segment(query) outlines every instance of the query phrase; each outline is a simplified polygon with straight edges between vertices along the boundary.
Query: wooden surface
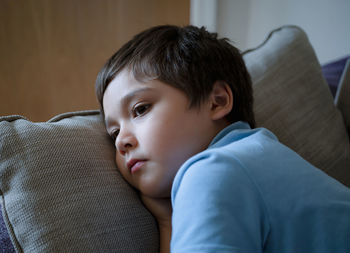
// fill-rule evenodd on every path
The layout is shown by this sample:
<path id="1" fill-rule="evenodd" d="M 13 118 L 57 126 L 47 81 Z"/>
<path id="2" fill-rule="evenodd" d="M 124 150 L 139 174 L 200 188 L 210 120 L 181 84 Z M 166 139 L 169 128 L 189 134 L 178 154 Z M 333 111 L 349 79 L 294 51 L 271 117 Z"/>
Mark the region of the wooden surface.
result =
<path id="1" fill-rule="evenodd" d="M 187 25 L 189 22 L 190 0 L 45 0 L 0 0 L 0 115 L 20 114 L 34 121 L 45 121 L 57 114 L 70 111 L 90 109 L 97 109 L 98 105 L 94 92 L 94 85 L 97 74 L 106 60 L 123 44 L 138 32 L 155 25 L 168 24 Z"/>

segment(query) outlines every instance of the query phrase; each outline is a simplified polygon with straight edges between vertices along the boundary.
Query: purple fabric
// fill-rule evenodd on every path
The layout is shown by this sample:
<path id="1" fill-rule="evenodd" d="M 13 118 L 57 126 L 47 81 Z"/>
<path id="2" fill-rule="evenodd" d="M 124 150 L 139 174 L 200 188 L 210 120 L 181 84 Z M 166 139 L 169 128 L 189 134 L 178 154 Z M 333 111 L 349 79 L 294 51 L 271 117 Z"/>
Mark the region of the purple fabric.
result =
<path id="1" fill-rule="evenodd" d="M 0 207 L 0 253 L 15 253 L 15 251 L 10 238 L 7 231 L 7 228 L 4 222 L 1 209 Z"/>
<path id="2" fill-rule="evenodd" d="M 350 55 L 337 60 L 333 61 L 329 63 L 322 65 L 322 71 L 325 78 L 331 90 L 333 96 L 335 96 L 339 82 L 345 66 L 346 62 L 350 57 Z"/>

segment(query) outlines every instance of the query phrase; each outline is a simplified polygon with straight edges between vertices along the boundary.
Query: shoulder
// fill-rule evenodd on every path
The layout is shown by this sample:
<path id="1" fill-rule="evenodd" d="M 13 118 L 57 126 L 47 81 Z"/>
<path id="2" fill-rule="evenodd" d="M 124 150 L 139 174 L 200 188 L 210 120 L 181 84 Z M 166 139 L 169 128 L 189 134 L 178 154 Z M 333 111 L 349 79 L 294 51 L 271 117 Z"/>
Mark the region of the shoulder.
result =
<path id="1" fill-rule="evenodd" d="M 239 161 L 232 156 L 228 156 L 224 150 L 213 149 L 202 153 L 188 160 L 179 170 L 174 180 L 172 190 L 173 199 L 175 198 L 180 187 L 187 192 L 200 191 L 209 191 L 213 188 L 222 187 L 225 185 L 229 185 L 233 184 L 235 180 L 242 181 L 238 178 L 244 178 L 243 168 Z"/>
<path id="2" fill-rule="evenodd" d="M 221 147 L 210 149 L 201 153 L 187 161 L 179 170 L 174 180 L 172 188 L 172 199 L 173 205 L 191 205 L 195 198 L 197 207 L 202 205 L 208 207 L 208 205 L 218 206 L 223 205 L 227 208 L 231 208 L 234 203 L 231 199 L 244 198 L 249 199 L 256 203 L 262 203 L 262 197 L 259 190 L 256 185 L 248 168 L 241 162 L 240 157 L 234 154 L 235 149 L 229 148 Z"/>
<path id="3" fill-rule="evenodd" d="M 264 202 L 260 193 L 248 174 L 244 164 L 241 163 L 238 157 L 231 153 L 225 148 L 221 147 L 208 150 L 194 157 L 186 162 L 180 169 L 174 180 L 172 191 L 173 217 L 173 232 L 172 245 L 173 249 L 186 248 L 191 246 L 191 252 L 195 252 L 194 249 L 202 249 L 197 252 L 204 252 L 202 247 L 206 248 L 215 246 L 218 251 L 224 246 L 231 250 L 240 248 L 245 249 L 253 249 L 248 252 L 255 252 L 266 238 L 269 230 L 268 219 Z M 219 235 L 220 239 L 212 241 Z M 187 224 L 191 224 L 190 228 Z"/>
<path id="4" fill-rule="evenodd" d="M 187 185 L 193 190 L 204 185 L 206 189 L 217 186 L 218 181 L 221 187 L 226 184 L 231 187 L 234 182 L 238 184 L 243 181 L 247 184 L 251 184 L 250 180 L 251 174 L 252 168 L 258 164 L 251 161 L 260 161 L 262 158 L 267 159 L 268 155 L 267 149 L 272 149 L 268 147 L 272 145 L 275 150 L 279 143 L 274 135 L 267 130 L 263 129 L 247 129 L 232 131 L 218 141 L 213 144 L 206 150 L 194 156 L 184 163 L 179 170 L 173 182 L 173 196 L 174 198 L 180 186 L 183 187 Z"/>

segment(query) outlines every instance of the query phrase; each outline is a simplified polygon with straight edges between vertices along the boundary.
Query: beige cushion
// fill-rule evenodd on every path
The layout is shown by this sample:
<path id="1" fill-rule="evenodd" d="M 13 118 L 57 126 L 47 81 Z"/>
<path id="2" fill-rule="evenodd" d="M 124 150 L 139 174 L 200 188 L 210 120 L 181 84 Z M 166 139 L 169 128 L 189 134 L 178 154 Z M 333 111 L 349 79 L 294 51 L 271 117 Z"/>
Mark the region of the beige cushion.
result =
<path id="1" fill-rule="evenodd" d="M 276 134 L 280 141 L 294 150 L 310 162 L 350 187 L 350 154 L 349 137 L 341 114 L 335 106 L 331 93 L 323 77 L 320 65 L 304 31 L 294 26 L 285 26 L 272 32 L 264 43 L 256 49 L 248 51 L 243 55 L 254 84 L 255 112 L 258 126 L 266 127 Z"/>
<path id="2" fill-rule="evenodd" d="M 158 252 L 158 232 L 154 218 L 142 205 L 137 194 L 122 178 L 114 165 L 114 147 L 105 131 L 104 125 L 97 111 L 90 111 L 60 115 L 49 122 L 41 123 L 33 123 L 17 116 L 6 117 L 0 118 L 0 185 L 2 200 L 3 212 L 8 229 L 14 245 L 18 252 Z"/>

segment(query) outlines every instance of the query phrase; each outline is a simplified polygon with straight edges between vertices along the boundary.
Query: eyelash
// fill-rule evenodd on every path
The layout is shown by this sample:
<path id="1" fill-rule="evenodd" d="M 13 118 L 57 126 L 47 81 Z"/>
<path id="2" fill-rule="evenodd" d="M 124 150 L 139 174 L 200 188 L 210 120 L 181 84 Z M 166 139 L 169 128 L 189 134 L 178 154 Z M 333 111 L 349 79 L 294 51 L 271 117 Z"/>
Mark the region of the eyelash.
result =
<path id="1" fill-rule="evenodd" d="M 149 104 L 137 104 L 137 106 L 136 104 L 132 110 L 132 115 L 134 118 L 142 116 L 150 109 L 151 105 Z M 141 113 L 140 111 L 141 108 Z"/>
<path id="2" fill-rule="evenodd" d="M 119 129 L 114 131 L 113 131 L 110 136 L 111 136 L 111 137 L 113 141 L 114 142 L 115 142 L 118 135 L 120 131 Z"/>
<path id="3" fill-rule="evenodd" d="M 132 110 L 132 114 L 133 118 L 139 117 L 142 116 L 150 109 L 151 105 L 149 104 L 138 104 L 137 106 L 136 104 Z M 111 133 L 111 137 L 113 141 L 114 142 L 115 142 L 118 135 L 120 131 L 119 128 Z M 138 110 L 143 109 L 141 112 Z"/>

